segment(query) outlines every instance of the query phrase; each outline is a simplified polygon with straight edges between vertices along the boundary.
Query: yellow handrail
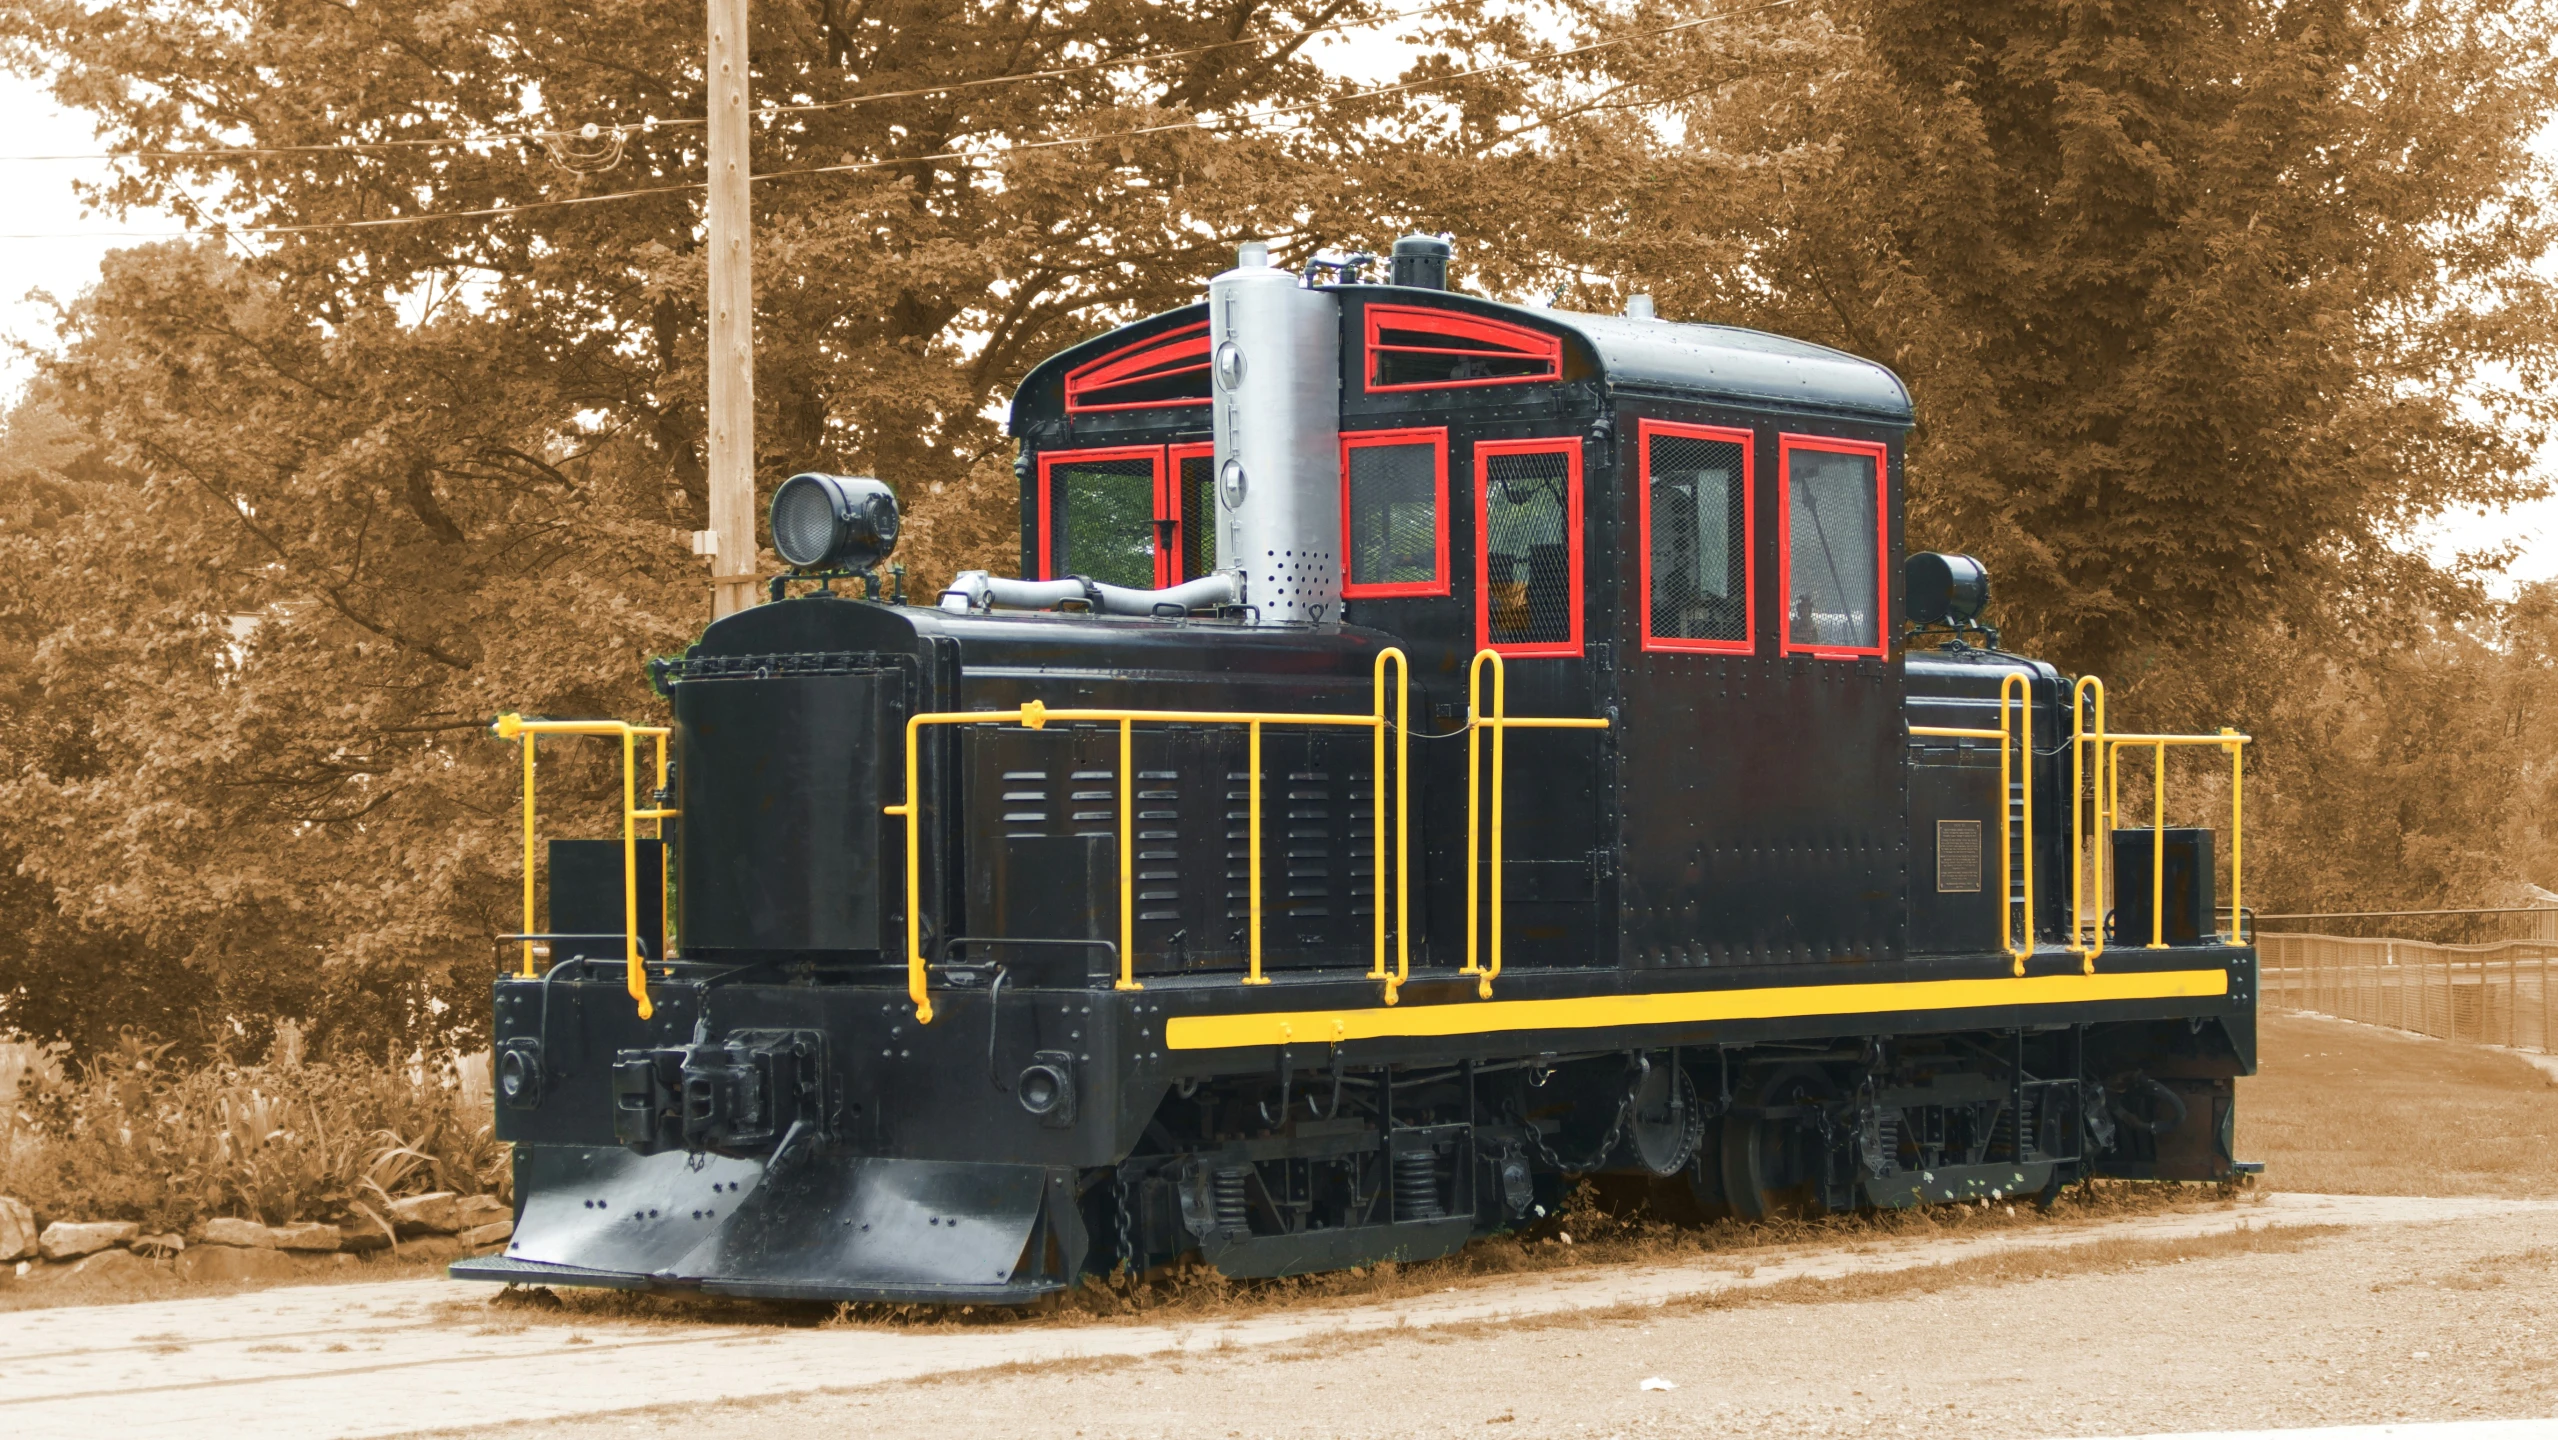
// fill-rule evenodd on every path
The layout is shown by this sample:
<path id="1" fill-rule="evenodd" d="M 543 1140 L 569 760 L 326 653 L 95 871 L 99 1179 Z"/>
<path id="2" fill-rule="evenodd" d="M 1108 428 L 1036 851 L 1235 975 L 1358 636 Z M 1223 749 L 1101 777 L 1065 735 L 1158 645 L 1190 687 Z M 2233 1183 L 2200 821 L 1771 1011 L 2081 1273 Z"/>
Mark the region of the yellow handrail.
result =
<path id="1" fill-rule="evenodd" d="M 2146 747 L 2153 751 L 2152 936 L 2147 948 L 2168 948 L 2164 939 L 2165 785 L 2167 753 L 2171 746 L 2215 746 L 2226 750 L 2232 758 L 2232 786 L 2230 943 L 2240 943 L 2243 937 L 2243 808 L 2242 804 L 2243 748 L 2253 738 L 2226 726 L 2216 734 L 2099 734 L 2106 758 L 2107 802 L 2118 824 L 2120 813 L 2120 758 L 2125 747 Z"/>
<path id="2" fill-rule="evenodd" d="M 2072 946 L 2082 957 L 2083 974 L 2095 974 L 2095 962 L 2104 949 L 2102 914 L 2091 927 L 2085 903 L 2091 891 L 2101 906 L 2105 894 L 2109 844 L 2101 838 L 2091 847 L 2080 827 L 2083 815 L 2091 821 L 2087 830 L 2097 837 L 2111 836 L 2112 794 L 2103 781 L 2103 738 L 2105 731 L 2105 689 L 2101 678 L 2091 675 L 2079 678 L 2072 690 Z M 2091 742 L 2098 746 L 2098 783 L 2089 794 L 2086 751 Z M 2088 731 L 2091 695 L 2094 731 Z"/>
<path id="3" fill-rule="evenodd" d="M 1909 736 L 1993 740 L 2000 745 L 1999 816 L 2001 945 L 2010 954 L 2014 974 L 2021 976 L 2037 942 L 2034 915 L 2031 707 L 2029 676 L 2023 671 L 2010 671 L 2003 675 L 1998 703 L 1998 729 L 1909 725 Z M 2018 807 L 2011 803 L 2019 751 L 2024 755 L 2021 816 L 2023 845 L 2016 844 Z M 2015 862 L 2020 849 L 2023 857 L 2022 936 L 2018 935 Z M 2011 727 L 2010 714 L 2015 713 L 2018 722 Z M 2011 690 L 2015 708 L 2011 713 Z"/>
<path id="4" fill-rule="evenodd" d="M 1399 649 L 1389 648 L 1378 655 L 1373 675 L 1374 707 L 1379 717 L 1384 716 L 1386 673 L 1390 662 L 1397 674 L 1396 752 L 1395 857 L 1397 879 L 1395 926 L 1397 961 L 1394 973 L 1388 977 L 1385 968 L 1385 937 L 1386 915 L 1381 884 L 1385 859 L 1385 791 L 1382 782 L 1374 786 L 1374 834 L 1371 860 L 1380 879 L 1379 901 L 1375 908 L 1376 959 L 1370 976 L 1383 982 L 1383 1002 L 1390 1006 L 1398 1002 L 1400 986 L 1408 979 L 1410 962 L 1408 911 L 1408 892 L 1403 883 L 1408 857 L 1408 782 L 1409 682 L 1407 657 Z M 1372 774 L 1382 778 L 1386 767 L 1385 728 L 1381 723 L 1374 731 Z"/>
<path id="5" fill-rule="evenodd" d="M 617 736 L 622 740 L 626 986 L 644 1020 L 654 1015 L 646 984 L 645 958 L 639 944 L 636 847 L 638 821 L 651 821 L 657 828 L 651 838 L 662 838 L 663 820 L 680 816 L 680 809 L 638 809 L 635 780 L 635 738 L 645 735 L 655 739 L 655 790 L 664 791 L 667 781 L 667 727 L 634 726 L 620 721 L 532 721 L 510 712 L 497 718 L 491 728 L 500 740 L 520 740 L 523 748 L 523 815 L 524 831 L 523 930 L 528 936 L 537 930 L 535 872 L 536 843 L 535 752 L 537 737 L 543 734 Z M 520 975 L 533 976 L 533 940 L 523 941 Z"/>
<path id="6" fill-rule="evenodd" d="M 1462 974 L 1479 975 L 1478 997 L 1490 999 L 1503 962 L 1503 816 L 1506 758 L 1505 735 L 1508 728 L 1573 729 L 1608 729 L 1607 718 L 1515 718 L 1506 716 L 1506 667 L 1500 653 L 1488 647 L 1478 651 L 1469 668 L 1467 907 L 1467 949 Z M 1485 827 L 1478 810 L 1481 797 L 1479 736 L 1487 724 L 1493 732 L 1489 822 L 1491 839 L 1490 964 L 1479 964 L 1478 844 Z M 1488 718 L 1482 706 L 1482 671 L 1488 662 L 1493 672 L 1493 706 Z"/>
<path id="7" fill-rule="evenodd" d="M 2226 727 L 2215 735 L 2113 734 L 2106 729 L 2105 688 L 2100 678 L 2086 675 L 2071 690 L 2071 820 L 2072 904 L 2070 948 L 2081 957 L 2084 973 L 2092 974 L 2105 945 L 2102 917 L 2090 920 L 2089 905 L 2104 905 L 2110 869 L 2106 847 L 2121 816 L 2120 760 L 2126 747 L 2144 747 L 2153 750 L 2152 938 L 2147 948 L 2164 948 L 2164 871 L 2165 759 L 2170 746 L 2220 746 L 2232 756 L 2231 943 L 2240 940 L 2243 897 L 2243 747 L 2253 738 Z M 1996 740 L 2001 743 L 2002 942 L 2020 975 L 2034 946 L 2034 904 L 2030 705 L 2027 675 L 2012 671 L 2001 681 L 1999 730 L 1909 725 L 1909 735 Z M 2012 857 L 2016 850 L 2007 801 L 2018 753 L 2023 755 L 2028 774 L 2021 807 L 2023 827 L 2024 936 L 2016 936 Z M 2095 753 L 2096 774 L 2088 774 L 2090 746 Z M 2012 702 L 2019 722 L 2009 724 Z"/>
<path id="8" fill-rule="evenodd" d="M 909 993 L 919 1024 L 933 1020 L 922 940 L 919 751 L 923 726 L 1017 724 L 1036 731 L 1051 723 L 1109 723 L 1119 726 L 1120 904 L 1118 990 L 1142 990 L 1134 975 L 1133 924 L 1133 724 L 1141 723 L 1244 725 L 1248 733 L 1248 844 L 1249 968 L 1244 984 L 1263 984 L 1261 880 L 1261 732 L 1264 724 L 1365 727 L 1379 731 L 1378 753 L 1387 719 L 1383 678 L 1389 661 L 1395 666 L 1403 693 L 1397 718 L 1399 763 L 1406 750 L 1399 734 L 1408 715 L 1408 663 L 1401 650 L 1389 647 L 1378 655 L 1373 680 L 1373 712 L 1368 715 L 1119 709 L 1053 709 L 1034 699 L 1009 710 L 922 713 L 908 717 L 905 739 L 905 799 L 883 811 L 904 818 L 906 837 L 906 907 Z M 1398 925 L 1408 913 L 1408 869 L 1404 844 L 1406 789 L 1398 762 L 1398 843 L 1394 881 Z M 1389 1003 L 1408 972 L 1408 940 L 1398 969 L 1390 976 L 1384 966 L 1384 933 L 1380 922 L 1371 977 L 1385 981 Z M 1387 901 L 1385 869 L 1381 852 L 1376 863 L 1377 906 L 1381 917 Z M 1381 838 L 1384 777 L 1381 768 L 1374 776 Z"/>

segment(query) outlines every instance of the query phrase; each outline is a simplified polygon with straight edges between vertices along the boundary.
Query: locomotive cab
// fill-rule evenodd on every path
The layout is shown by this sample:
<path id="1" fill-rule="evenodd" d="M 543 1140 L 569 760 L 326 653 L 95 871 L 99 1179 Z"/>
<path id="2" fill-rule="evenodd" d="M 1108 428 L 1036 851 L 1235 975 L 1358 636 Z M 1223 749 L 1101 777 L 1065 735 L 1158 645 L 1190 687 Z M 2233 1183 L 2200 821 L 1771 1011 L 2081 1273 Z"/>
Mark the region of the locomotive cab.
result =
<path id="1" fill-rule="evenodd" d="M 2234 1078 L 2253 1069 L 2254 952 L 2240 932 L 2237 737 L 2108 732 L 2101 686 L 1960 634 L 1931 650 L 1896 631 L 1905 617 L 1972 626 L 1985 582 L 1970 563 L 1925 556 L 1922 614 L 1904 591 L 1901 487 L 1910 397 L 1882 365 L 1756 331 L 1505 305 L 1445 289 L 1445 243 L 1407 238 L 1386 285 L 1286 273 L 1251 246 L 1199 303 L 1124 326 L 1034 367 L 1015 393 L 1022 523 L 1019 575 L 966 574 L 922 606 L 810 591 L 723 618 L 656 673 L 673 725 L 504 720 L 527 754 L 550 733 L 604 733 L 665 746 L 654 803 L 633 771 L 620 891 L 570 894 L 554 869 L 550 914 L 629 917 L 539 967 L 530 796 L 522 964 L 496 986 L 501 1136 L 515 1143 L 520 1225 L 506 1255 L 456 1266 L 463 1276 L 850 1300 L 1029 1300 L 1101 1275 L 1198 1262 L 1243 1277 L 1433 1256 L 1550 1213 L 1582 1175 L 1642 1177 L 1661 1203 L 1742 1214 L 2044 1194 L 2086 1174 L 2227 1178 Z M 798 476 L 775 498 L 775 543 L 808 576 L 873 566 L 894 542 L 895 508 L 877 482 Z M 2194 751 L 2229 757 L 2226 927 L 2209 831 L 2168 827 L 2164 766 Z M 663 824 L 675 933 L 642 935 L 643 825 Z"/>

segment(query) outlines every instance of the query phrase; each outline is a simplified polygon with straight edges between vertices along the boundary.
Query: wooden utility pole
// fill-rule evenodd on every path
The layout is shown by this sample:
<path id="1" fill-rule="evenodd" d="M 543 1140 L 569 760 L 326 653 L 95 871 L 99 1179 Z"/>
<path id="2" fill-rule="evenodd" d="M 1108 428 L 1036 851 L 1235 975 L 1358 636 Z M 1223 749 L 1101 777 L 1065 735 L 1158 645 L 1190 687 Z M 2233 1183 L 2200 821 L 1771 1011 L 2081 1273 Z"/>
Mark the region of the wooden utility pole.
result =
<path id="1" fill-rule="evenodd" d="M 708 283 L 708 508 L 715 549 L 712 559 L 715 619 L 755 604 L 757 576 L 754 457 L 752 234 L 748 113 L 748 0 L 708 0 L 708 224 L 710 249 Z"/>

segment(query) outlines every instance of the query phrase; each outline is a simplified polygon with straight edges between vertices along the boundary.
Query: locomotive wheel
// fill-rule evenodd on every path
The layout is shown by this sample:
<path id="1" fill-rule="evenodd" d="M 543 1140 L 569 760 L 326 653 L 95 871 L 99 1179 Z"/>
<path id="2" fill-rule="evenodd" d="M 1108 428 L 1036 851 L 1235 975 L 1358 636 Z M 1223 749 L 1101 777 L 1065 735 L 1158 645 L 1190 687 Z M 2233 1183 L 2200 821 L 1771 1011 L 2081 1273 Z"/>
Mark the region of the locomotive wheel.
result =
<path id="1" fill-rule="evenodd" d="M 1770 1186 L 1772 1152 L 1783 1140 L 1778 1125 L 1758 1116 L 1735 1114 L 1724 1117 L 1719 1128 L 1718 1155 L 1722 1197 L 1737 1218 L 1760 1222 L 1785 1211 L 1789 1194 Z"/>

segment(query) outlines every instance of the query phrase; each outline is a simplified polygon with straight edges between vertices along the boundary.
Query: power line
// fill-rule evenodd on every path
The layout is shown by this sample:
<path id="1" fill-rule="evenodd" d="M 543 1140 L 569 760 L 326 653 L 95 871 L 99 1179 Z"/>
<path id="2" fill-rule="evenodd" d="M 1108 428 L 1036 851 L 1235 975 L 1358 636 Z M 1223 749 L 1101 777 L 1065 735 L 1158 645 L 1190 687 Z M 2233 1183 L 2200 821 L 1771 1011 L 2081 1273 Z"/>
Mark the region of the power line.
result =
<path id="1" fill-rule="evenodd" d="M 345 230 L 400 227 L 457 219 L 486 218 L 703 190 L 704 182 L 684 182 L 587 196 L 569 197 L 416 215 L 292 225 L 219 225 L 203 231 L 94 233 L 0 234 L 0 240 L 181 238 L 202 233 L 283 236 Z M 1758 5 L 1713 14 L 1532 57 L 1254 111 L 1234 116 L 1234 123 L 1253 124 L 1380 97 L 1446 85 L 1456 81 L 1527 69 L 1643 40 L 1801 4 L 1803 0 L 1770 0 Z M 1199 118 L 1084 136 L 1019 142 L 999 147 L 1002 155 L 1085 146 L 1183 131 L 1233 134 Z M 755 173 L 753 181 L 884 170 L 946 161 L 987 159 L 985 151 L 946 150 L 910 156 Z"/>
<path id="2" fill-rule="evenodd" d="M 360 154 L 428 148 L 490 146 L 567 136 L 591 139 L 651 133 L 659 129 L 699 127 L 707 123 L 703 117 L 662 119 L 651 117 L 642 121 L 593 124 L 575 129 L 534 129 L 490 132 L 474 136 L 335 142 L 320 144 L 135 150 L 76 154 L 0 155 L 0 163 L 84 162 L 127 159 L 201 159 L 324 154 Z M 756 107 L 760 118 L 828 111 L 893 100 L 919 98 L 1193 58 L 1221 50 L 1304 39 L 1316 35 L 1391 24 L 1450 8 L 1463 0 L 1434 0 L 1428 4 L 1367 18 L 1275 34 L 1244 36 L 1208 45 L 1044 70 L 1012 73 L 894 91 L 869 92 L 833 100 Z"/>

